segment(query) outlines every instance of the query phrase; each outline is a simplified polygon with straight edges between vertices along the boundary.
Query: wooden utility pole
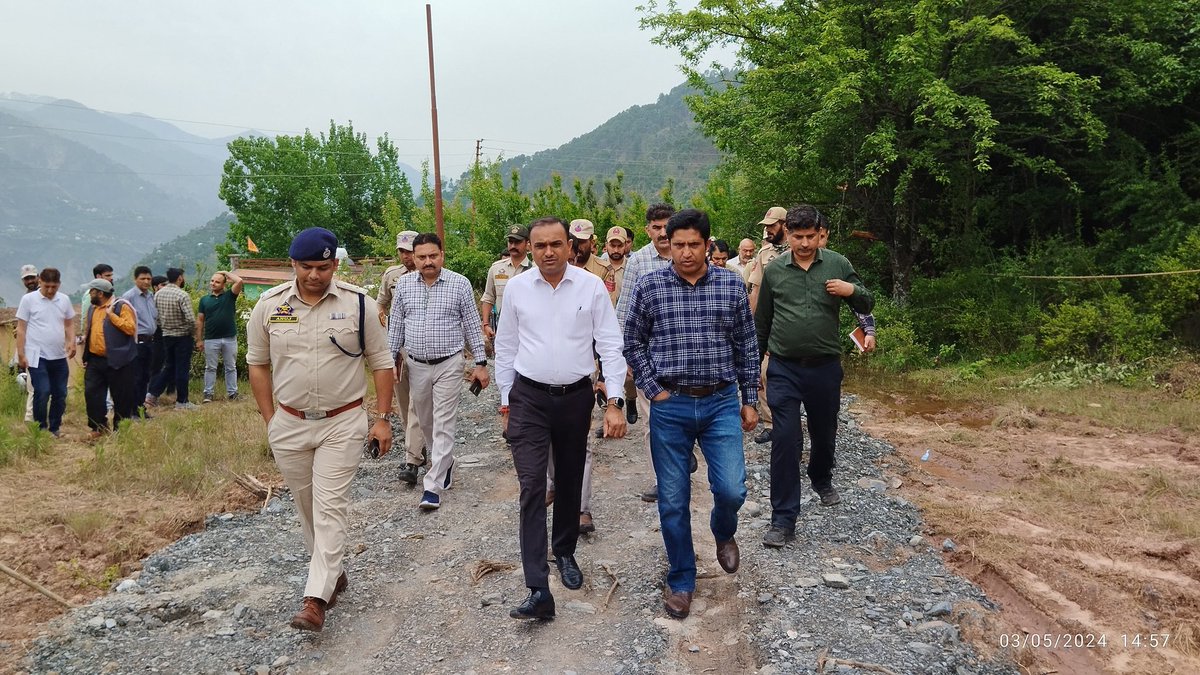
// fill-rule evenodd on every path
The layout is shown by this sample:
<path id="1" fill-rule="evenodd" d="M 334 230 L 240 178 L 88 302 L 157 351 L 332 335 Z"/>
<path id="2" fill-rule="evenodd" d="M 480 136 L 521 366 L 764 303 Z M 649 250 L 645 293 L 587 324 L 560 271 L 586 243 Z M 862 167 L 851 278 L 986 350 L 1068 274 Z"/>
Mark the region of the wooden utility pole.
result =
<path id="1" fill-rule="evenodd" d="M 436 95 L 432 24 L 431 11 L 431 5 L 426 3 L 427 32 L 432 121 L 434 182 L 435 215 L 437 234 L 441 240 L 445 242 L 442 184 L 440 174 L 440 157 Z"/>

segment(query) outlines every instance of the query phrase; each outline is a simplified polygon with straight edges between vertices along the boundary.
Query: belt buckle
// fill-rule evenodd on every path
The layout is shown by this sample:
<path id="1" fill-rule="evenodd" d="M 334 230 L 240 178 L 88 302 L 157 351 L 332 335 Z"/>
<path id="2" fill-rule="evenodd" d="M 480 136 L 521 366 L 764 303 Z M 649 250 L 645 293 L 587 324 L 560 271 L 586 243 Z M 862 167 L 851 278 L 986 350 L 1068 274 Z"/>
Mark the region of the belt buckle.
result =
<path id="1" fill-rule="evenodd" d="M 319 420 L 324 419 L 328 416 L 326 411 L 302 411 L 303 418 L 306 420 Z"/>
<path id="2" fill-rule="evenodd" d="M 566 385 L 548 385 L 548 393 L 555 396 L 560 396 L 565 395 L 567 389 Z"/>

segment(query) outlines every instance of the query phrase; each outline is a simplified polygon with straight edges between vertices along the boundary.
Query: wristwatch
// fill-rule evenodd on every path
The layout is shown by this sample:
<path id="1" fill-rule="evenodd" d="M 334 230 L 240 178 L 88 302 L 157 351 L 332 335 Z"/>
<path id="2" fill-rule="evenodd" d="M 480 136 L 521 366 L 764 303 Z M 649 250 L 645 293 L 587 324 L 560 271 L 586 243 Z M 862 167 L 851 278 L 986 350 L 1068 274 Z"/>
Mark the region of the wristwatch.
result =
<path id="1" fill-rule="evenodd" d="M 615 397 L 608 399 L 608 405 L 615 405 L 619 410 L 623 410 L 624 406 L 624 399 Z"/>
<path id="2" fill-rule="evenodd" d="M 488 363 L 486 359 L 482 359 L 484 360 L 474 362 L 476 366 L 478 366 L 482 367 L 486 367 Z"/>

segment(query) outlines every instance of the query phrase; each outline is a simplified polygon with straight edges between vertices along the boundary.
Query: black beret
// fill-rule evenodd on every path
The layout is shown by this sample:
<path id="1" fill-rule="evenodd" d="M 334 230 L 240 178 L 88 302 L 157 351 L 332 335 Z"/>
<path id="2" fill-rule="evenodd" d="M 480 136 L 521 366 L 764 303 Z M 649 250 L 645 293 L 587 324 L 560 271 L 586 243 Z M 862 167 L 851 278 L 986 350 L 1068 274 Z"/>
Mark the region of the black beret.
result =
<path id="1" fill-rule="evenodd" d="M 321 261 L 335 259 L 338 244 L 336 234 L 324 228 L 315 227 L 303 230 L 294 237 L 289 249 L 289 257 L 294 260 L 301 261 Z"/>

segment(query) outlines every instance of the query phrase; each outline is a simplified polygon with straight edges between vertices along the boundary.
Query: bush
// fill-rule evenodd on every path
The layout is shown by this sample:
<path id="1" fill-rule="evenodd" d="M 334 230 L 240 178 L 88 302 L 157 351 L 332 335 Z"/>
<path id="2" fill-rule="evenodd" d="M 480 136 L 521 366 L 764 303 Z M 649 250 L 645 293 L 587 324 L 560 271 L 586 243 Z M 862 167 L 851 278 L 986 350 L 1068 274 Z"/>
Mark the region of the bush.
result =
<path id="1" fill-rule="evenodd" d="M 912 324 L 909 312 L 885 299 L 879 299 L 875 307 L 877 350 L 873 352 L 869 361 L 870 367 L 892 372 L 898 372 L 923 368 L 930 366 L 933 360 L 925 337 L 919 334 Z"/>
<path id="2" fill-rule="evenodd" d="M 1109 294 L 1097 300 L 1065 301 L 1053 306 L 1042 314 L 1040 334 L 1042 347 L 1048 356 L 1120 361 L 1125 362 L 1136 361 L 1155 354 L 1159 349 L 1159 341 L 1166 330 L 1159 316 L 1149 312 L 1139 312 L 1131 298 L 1121 294 Z"/>
<path id="3" fill-rule="evenodd" d="M 445 268 L 459 273 L 467 277 L 475 289 L 482 289 L 486 281 L 488 269 L 497 257 L 490 252 L 465 246 L 454 246 L 446 253 Z"/>

